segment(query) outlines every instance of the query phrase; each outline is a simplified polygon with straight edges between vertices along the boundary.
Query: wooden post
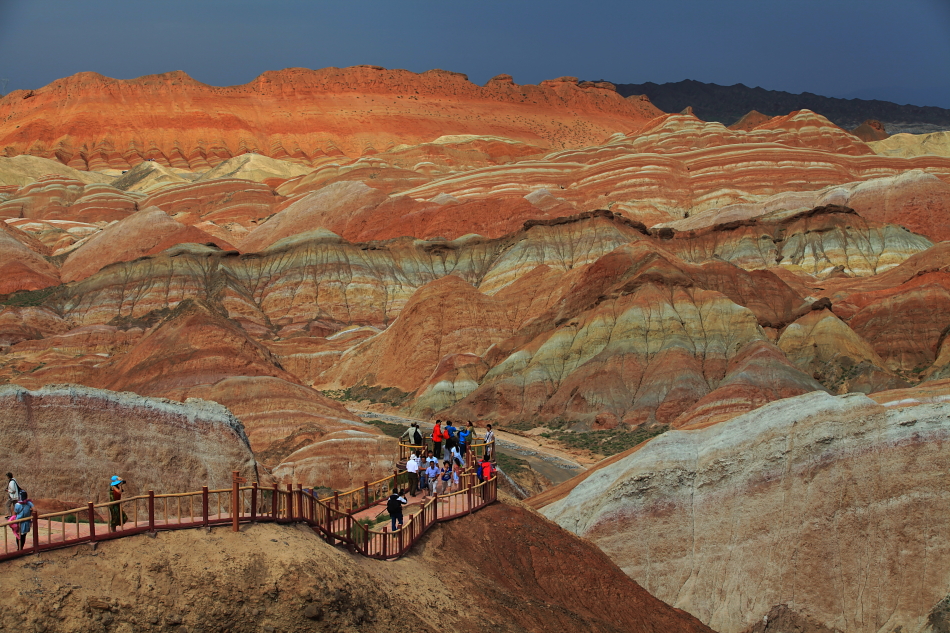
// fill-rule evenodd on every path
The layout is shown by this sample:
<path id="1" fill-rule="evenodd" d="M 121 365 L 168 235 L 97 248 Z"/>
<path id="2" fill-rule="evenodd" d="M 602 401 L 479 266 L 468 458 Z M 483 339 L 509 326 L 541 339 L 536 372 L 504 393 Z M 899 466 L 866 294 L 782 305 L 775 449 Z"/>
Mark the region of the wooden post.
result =
<path id="1" fill-rule="evenodd" d="M 469 484 L 467 488 L 468 508 L 468 515 L 472 514 L 473 510 L 473 505 L 474 501 L 473 494 L 473 489 L 471 485 L 471 480 L 469 475 Z"/>
<path id="2" fill-rule="evenodd" d="M 88 509 L 89 531 L 90 540 L 94 542 L 96 541 L 95 522 L 95 511 L 93 502 L 88 502 Z"/>
<path id="3" fill-rule="evenodd" d="M 256 522 L 257 513 L 258 493 L 258 482 L 252 482 L 251 505 L 251 521 Z"/>
<path id="4" fill-rule="evenodd" d="M 438 510 L 439 506 L 438 491 L 434 495 L 434 500 L 433 504 L 434 512 L 433 522 L 438 521 Z"/>
<path id="5" fill-rule="evenodd" d="M 239 532 L 240 490 L 240 484 L 246 482 L 246 479 L 239 476 L 239 471 L 232 471 L 232 532 Z"/>
<path id="6" fill-rule="evenodd" d="M 382 558 L 385 559 L 387 555 L 388 543 L 388 539 L 387 537 L 388 533 L 388 529 L 385 525 L 382 530 Z"/>
<path id="7" fill-rule="evenodd" d="M 334 495 L 334 509 L 338 511 L 339 511 L 339 492 L 335 490 Z"/>
<path id="8" fill-rule="evenodd" d="M 31 518 L 33 538 L 32 537 L 33 545 L 33 552 L 38 554 L 39 548 L 39 540 L 38 517 L 38 511 L 34 508 L 31 514 Z"/>
<path id="9" fill-rule="evenodd" d="M 369 495 L 368 482 L 364 481 L 364 508 L 368 508 L 370 504 L 369 499 Z"/>
<path id="10" fill-rule="evenodd" d="M 306 513 L 303 502 L 303 490 L 302 483 L 297 483 L 297 500 L 298 516 L 298 520 L 305 520 L 306 516 Z"/>
<path id="11" fill-rule="evenodd" d="M 278 496 L 279 492 L 278 484 L 274 482 L 273 486 L 272 497 L 272 510 L 271 512 L 273 520 L 277 521 L 278 515 Z"/>
<path id="12" fill-rule="evenodd" d="M 148 516 L 149 532 L 155 532 L 155 495 L 153 490 L 148 490 Z"/>
<path id="13" fill-rule="evenodd" d="M 207 486 L 203 486 L 202 491 L 202 521 L 204 526 L 208 529 L 209 523 L 209 491 Z"/>

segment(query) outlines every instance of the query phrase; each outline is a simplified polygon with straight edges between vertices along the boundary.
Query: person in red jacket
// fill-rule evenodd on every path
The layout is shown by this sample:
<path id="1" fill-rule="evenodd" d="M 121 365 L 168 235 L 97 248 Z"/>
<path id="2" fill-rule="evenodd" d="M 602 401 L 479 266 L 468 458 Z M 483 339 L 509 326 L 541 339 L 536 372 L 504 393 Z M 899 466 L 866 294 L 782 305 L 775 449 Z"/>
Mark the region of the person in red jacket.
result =
<path id="1" fill-rule="evenodd" d="M 436 420 L 432 435 L 433 447 L 433 452 L 436 459 L 441 459 L 442 433 L 441 424 L 441 420 Z"/>
<path id="2" fill-rule="evenodd" d="M 478 466 L 478 479 L 485 484 L 481 486 L 482 497 L 487 499 L 488 491 L 488 487 L 487 483 L 493 475 L 493 466 L 487 455 L 483 457 L 483 461 Z"/>

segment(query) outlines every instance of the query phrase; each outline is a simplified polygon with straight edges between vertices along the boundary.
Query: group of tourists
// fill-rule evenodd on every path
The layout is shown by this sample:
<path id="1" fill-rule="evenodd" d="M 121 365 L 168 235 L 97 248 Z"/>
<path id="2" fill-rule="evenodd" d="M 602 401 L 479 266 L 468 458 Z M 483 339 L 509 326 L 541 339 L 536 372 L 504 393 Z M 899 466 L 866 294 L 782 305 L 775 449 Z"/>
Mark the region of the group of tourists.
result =
<path id="1" fill-rule="evenodd" d="M 30 500 L 28 491 L 19 484 L 10 471 L 6 475 L 8 479 L 7 490 L 8 494 L 6 520 L 16 539 L 17 550 L 24 549 L 27 537 L 32 527 L 32 521 L 21 521 L 31 518 L 35 507 L 34 503 Z M 113 533 L 122 526 L 128 519 L 127 515 L 122 510 L 119 503 L 113 503 L 109 508 L 110 517 L 109 522 L 109 528 Z M 109 501 L 116 502 L 121 500 L 125 481 L 114 475 L 110 478 Z"/>
<path id="2" fill-rule="evenodd" d="M 402 489 L 396 488 L 387 501 L 387 510 L 390 515 L 392 532 L 403 526 L 403 506 L 408 503 L 407 497 L 414 497 L 421 492 L 423 496 L 423 504 L 429 495 L 440 495 L 460 491 L 464 478 L 468 487 L 490 480 L 495 475 L 495 468 L 486 453 L 480 462 L 474 459 L 471 468 L 466 468 L 463 462 L 457 459 L 443 461 L 441 466 L 431 450 L 423 457 L 422 450 L 417 450 L 407 461 L 406 468 L 409 482 L 407 488 Z"/>
<path id="3" fill-rule="evenodd" d="M 475 427 L 470 420 L 465 426 L 456 427 L 452 421 L 446 419 L 444 427 L 441 420 L 436 420 L 431 435 L 432 448 L 431 452 L 437 461 L 444 459 L 451 463 L 458 460 L 464 465 L 471 448 L 479 438 Z M 405 439 L 413 446 L 424 448 L 424 437 L 417 422 L 413 422 L 399 440 Z M 495 436 L 492 425 L 488 424 L 486 428 L 486 433 L 481 443 L 485 446 L 486 454 L 490 460 Z"/>

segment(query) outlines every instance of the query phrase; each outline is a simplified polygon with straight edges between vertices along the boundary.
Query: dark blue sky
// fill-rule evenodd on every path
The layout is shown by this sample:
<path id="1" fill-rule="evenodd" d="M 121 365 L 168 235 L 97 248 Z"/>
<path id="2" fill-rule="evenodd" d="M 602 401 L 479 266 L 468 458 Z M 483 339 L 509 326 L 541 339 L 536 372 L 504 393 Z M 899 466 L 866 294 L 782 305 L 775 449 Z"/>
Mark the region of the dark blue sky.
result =
<path id="1" fill-rule="evenodd" d="M 315 68 L 369 64 L 418 71 L 437 67 L 465 73 L 478 84 L 499 73 L 509 73 L 521 84 L 566 75 L 624 83 L 663 82 L 687 79 L 843 97 L 873 98 L 950 108 L 950 0 L 744 0 L 614 1 L 425 0 L 381 1 L 265 0 L 220 2 L 211 0 L 0 0 L 0 78 L 9 79 L 6 90 L 40 87 L 60 77 L 87 70 L 122 79 L 179 69 L 204 82 L 217 85 L 243 84 L 264 71 L 296 66 Z"/>

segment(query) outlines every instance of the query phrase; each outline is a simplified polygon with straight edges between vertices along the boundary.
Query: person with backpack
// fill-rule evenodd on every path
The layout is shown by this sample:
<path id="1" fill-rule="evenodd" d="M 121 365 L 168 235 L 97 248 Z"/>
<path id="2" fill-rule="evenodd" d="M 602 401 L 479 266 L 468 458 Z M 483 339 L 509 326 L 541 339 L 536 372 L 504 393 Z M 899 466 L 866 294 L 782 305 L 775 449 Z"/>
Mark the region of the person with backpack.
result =
<path id="1" fill-rule="evenodd" d="M 434 456 L 438 459 L 441 459 L 442 453 L 441 446 L 442 448 L 443 432 L 441 425 L 441 420 L 436 420 L 433 430 L 432 436 Z"/>
<path id="2" fill-rule="evenodd" d="M 35 505 L 29 500 L 27 491 L 21 488 L 19 491 L 19 501 L 15 504 L 13 520 L 24 519 L 30 519 Z M 32 526 L 32 521 L 24 521 L 14 526 L 17 543 L 17 550 L 24 549 L 27 536 Z"/>
<path id="3" fill-rule="evenodd" d="M 391 519 L 391 531 L 394 532 L 397 530 L 397 521 L 400 529 L 403 527 L 403 506 L 408 503 L 401 490 L 397 488 L 393 492 L 387 501 L 387 510 Z"/>
<path id="4" fill-rule="evenodd" d="M 7 474 L 8 480 L 8 490 L 7 513 L 12 515 L 14 506 L 18 503 L 20 488 L 12 473 L 8 472 Z"/>

